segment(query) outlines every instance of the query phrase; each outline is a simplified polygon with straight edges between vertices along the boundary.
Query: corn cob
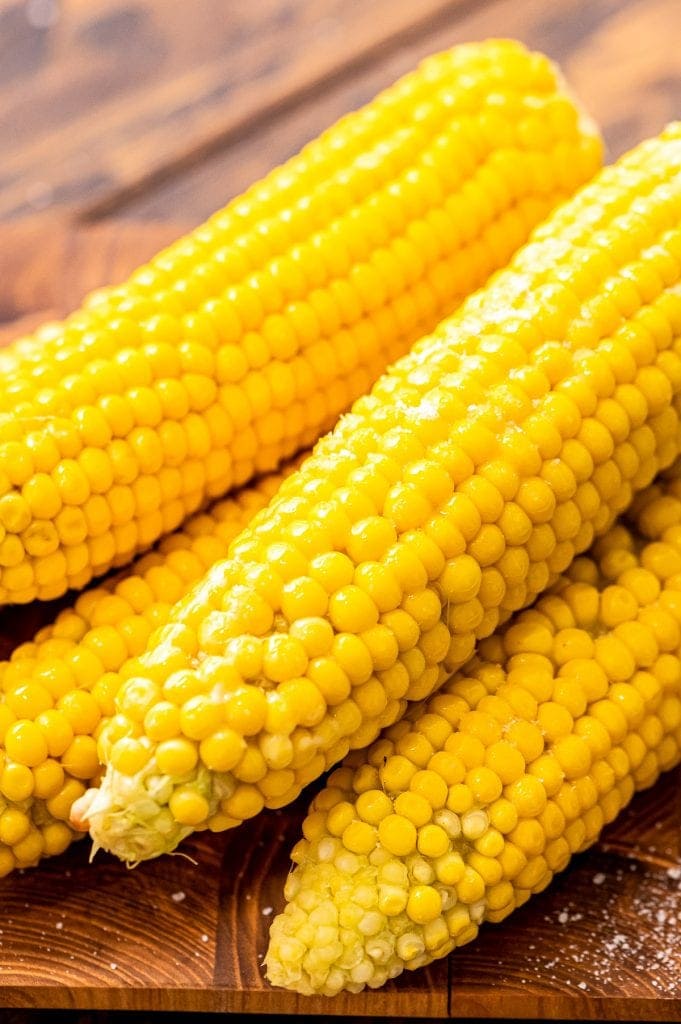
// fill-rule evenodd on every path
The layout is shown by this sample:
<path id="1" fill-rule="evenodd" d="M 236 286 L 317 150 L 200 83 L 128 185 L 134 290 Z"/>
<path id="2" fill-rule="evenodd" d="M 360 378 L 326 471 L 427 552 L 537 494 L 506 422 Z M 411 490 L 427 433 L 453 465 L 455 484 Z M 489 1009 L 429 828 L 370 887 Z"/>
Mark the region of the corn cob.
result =
<path id="1" fill-rule="evenodd" d="M 681 389 L 681 361 L 676 347 L 681 328 L 681 127 L 673 126 L 600 176 L 547 222 L 505 270 L 387 374 L 322 443 L 230 552 L 173 610 L 169 624 L 155 634 L 143 655 L 127 664 L 115 722 L 101 745 L 108 767 L 102 788 L 74 806 L 74 824 L 89 824 L 95 842 L 132 862 L 170 850 L 195 827 L 229 828 L 267 807 L 283 806 L 352 747 L 363 747 L 403 713 L 407 700 L 422 700 L 471 657 L 477 641 L 542 591 L 613 519 L 679 450 L 678 394 Z M 159 700 L 181 709 L 169 749 L 145 725 Z"/>
<path id="2" fill-rule="evenodd" d="M 53 598 L 130 559 L 204 503 L 314 442 L 387 365 L 508 258 L 546 211 L 590 176 L 600 161 L 600 141 L 566 96 L 549 62 L 513 43 L 495 42 L 459 48 L 431 59 L 359 113 L 353 114 L 201 227 L 132 275 L 125 285 L 94 294 L 64 325 L 50 326 L 0 356 L 0 603 Z"/>
<path id="3" fill-rule="evenodd" d="M 418 968 L 475 938 L 482 921 L 498 922 L 545 887 L 575 854 L 588 848 L 633 796 L 681 759 L 681 501 L 647 494 L 646 525 L 656 540 L 644 546 L 637 535 L 618 525 L 596 544 L 593 559 L 579 558 L 552 591 L 498 634 L 481 642 L 478 655 L 436 695 L 388 730 L 369 750 L 352 754 L 315 798 L 292 856 L 296 866 L 286 881 L 286 910 L 272 922 L 267 975 L 273 983 L 308 994 L 377 987 L 407 969 Z M 662 530 L 673 507 L 676 524 Z"/>
<path id="4" fill-rule="evenodd" d="M 0 878 L 15 868 L 33 866 L 40 858 L 61 853 L 77 834 L 67 825 L 72 803 L 84 793 L 87 785 L 95 785 L 100 770 L 96 741 L 103 717 L 115 714 L 114 688 L 118 681 L 116 673 L 126 659 L 142 650 L 152 630 L 167 620 L 172 602 L 185 594 L 215 560 L 226 557 L 230 542 L 271 497 L 295 463 L 289 463 L 281 473 L 272 474 L 188 520 L 183 529 L 163 539 L 157 549 L 140 557 L 128 570 L 79 596 L 73 607 L 62 610 L 54 622 L 38 631 L 33 640 L 15 648 L 9 660 L 0 664 Z"/>

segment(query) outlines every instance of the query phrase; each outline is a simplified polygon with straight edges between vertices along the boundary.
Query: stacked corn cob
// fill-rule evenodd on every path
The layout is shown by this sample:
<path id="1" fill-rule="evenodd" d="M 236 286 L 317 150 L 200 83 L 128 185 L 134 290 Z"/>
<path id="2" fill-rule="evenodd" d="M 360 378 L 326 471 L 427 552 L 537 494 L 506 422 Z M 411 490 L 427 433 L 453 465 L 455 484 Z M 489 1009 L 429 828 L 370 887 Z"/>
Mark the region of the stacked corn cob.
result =
<path id="1" fill-rule="evenodd" d="M 128 657 L 140 652 L 154 628 L 167 621 L 172 602 L 183 596 L 212 563 L 226 556 L 230 542 L 273 495 L 287 473 L 295 467 L 292 463 L 281 473 L 271 475 L 187 521 L 183 530 L 163 540 L 156 551 L 144 555 L 127 571 L 78 597 L 73 607 L 62 611 L 54 623 L 41 629 L 32 641 L 16 648 L 9 661 L 0 663 L 0 862 L 0 878 L 16 867 L 23 868 L 34 864 L 42 857 L 62 853 L 75 836 L 68 823 L 72 804 L 98 777 L 97 737 L 103 717 L 113 715 L 116 672 Z"/>
<path id="2" fill-rule="evenodd" d="M 315 798 L 292 856 L 297 866 L 286 882 L 287 909 L 272 924 L 267 962 L 270 981 L 309 994 L 376 987 L 407 969 L 420 967 L 474 938 L 482 921 L 498 922 L 548 884 L 574 854 L 587 848 L 634 794 L 681 760 L 681 489 L 678 478 L 670 488 L 651 488 L 633 516 L 653 542 L 644 545 L 631 531 L 616 525 L 595 547 L 592 559 L 578 559 L 550 594 L 480 646 L 478 655 L 421 708 L 414 709 L 368 750 L 352 755 Z"/>
<path id="3" fill-rule="evenodd" d="M 546 222 L 505 270 L 376 384 L 232 546 L 229 559 L 213 567 L 152 638 L 144 654 L 126 664 L 116 717 L 101 738 L 108 767 L 101 788 L 77 802 L 74 819 L 89 822 L 95 842 L 134 862 L 170 850 L 195 827 L 231 828 L 265 806 L 280 807 L 353 747 L 362 747 L 402 714 L 408 701 L 421 701 L 470 658 L 478 641 L 542 591 L 680 450 L 681 361 L 676 342 L 681 330 L 681 126 L 676 125 L 606 170 Z"/>
<path id="4" fill-rule="evenodd" d="M 544 214 L 592 174 L 600 161 L 600 143 L 593 128 L 580 119 L 547 60 L 510 42 L 464 46 L 429 60 L 363 110 L 348 117 L 205 224 L 132 275 L 127 284 L 95 294 L 63 324 L 49 327 L 0 353 L 0 603 L 52 598 L 128 561 L 202 505 L 315 441 L 396 357 L 508 258 Z"/>

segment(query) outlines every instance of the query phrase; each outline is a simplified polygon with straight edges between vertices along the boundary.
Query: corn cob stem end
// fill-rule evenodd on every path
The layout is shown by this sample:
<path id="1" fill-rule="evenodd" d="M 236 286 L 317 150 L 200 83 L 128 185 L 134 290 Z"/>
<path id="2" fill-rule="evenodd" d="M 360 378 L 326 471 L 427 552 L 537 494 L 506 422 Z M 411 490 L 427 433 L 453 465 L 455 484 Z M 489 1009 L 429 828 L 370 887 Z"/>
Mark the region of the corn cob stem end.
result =
<path id="1" fill-rule="evenodd" d="M 166 807 L 168 788 L 172 790 L 173 780 L 167 776 L 155 774 L 147 768 L 130 777 L 114 770 L 106 776 L 101 787 L 90 789 L 72 805 L 71 824 L 78 831 L 90 831 L 93 842 L 93 856 L 100 848 L 110 852 L 132 867 L 140 862 L 172 852 L 179 843 L 194 830 L 191 825 L 179 823 Z M 191 782 L 191 787 L 203 804 L 210 799 L 211 783 L 207 772 L 199 772 Z"/>

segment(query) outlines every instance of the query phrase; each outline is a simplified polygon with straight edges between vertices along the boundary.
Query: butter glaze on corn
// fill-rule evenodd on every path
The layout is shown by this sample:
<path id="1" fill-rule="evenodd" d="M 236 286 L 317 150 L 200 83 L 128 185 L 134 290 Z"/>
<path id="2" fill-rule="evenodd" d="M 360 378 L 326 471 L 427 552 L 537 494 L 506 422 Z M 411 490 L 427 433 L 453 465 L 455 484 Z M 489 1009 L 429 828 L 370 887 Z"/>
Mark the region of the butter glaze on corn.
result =
<path id="1" fill-rule="evenodd" d="M 295 464 L 289 464 L 282 473 L 272 474 L 189 519 L 182 530 L 162 540 L 156 550 L 140 557 L 128 570 L 109 581 L 80 595 L 73 606 L 61 611 L 54 622 L 39 630 L 32 641 L 16 647 L 8 661 L 0 662 L 0 876 L 35 864 L 40 858 L 61 853 L 77 835 L 68 824 L 72 803 L 96 782 L 100 768 L 96 740 L 105 717 L 115 714 L 113 699 L 119 671 L 125 660 L 141 652 L 152 631 L 167 620 L 173 602 L 183 596 L 215 561 L 226 556 L 230 542 L 271 497 Z"/>
<path id="2" fill-rule="evenodd" d="M 477 656 L 422 707 L 413 709 L 368 750 L 351 755 L 314 800 L 292 856 L 296 866 L 285 882 L 286 910 L 273 920 L 266 963 L 270 982 L 307 994 L 378 987 L 407 969 L 418 968 L 475 938 L 481 923 L 501 921 L 566 867 L 572 855 L 588 848 L 637 791 L 647 787 L 681 759 L 681 502 L 662 486 L 662 496 L 652 487 L 635 515 L 655 541 L 644 546 L 637 535 L 618 525 L 596 544 L 593 559 L 578 559 L 554 588 L 498 634 L 481 642 Z M 673 507 L 676 525 L 666 526 Z"/>
<path id="3" fill-rule="evenodd" d="M 313 443 L 395 358 L 508 259 L 545 213 L 597 170 L 601 147 L 593 127 L 579 116 L 548 61 L 508 41 L 465 46 L 432 58 L 358 113 L 349 116 L 205 224 L 133 274 L 126 284 L 95 293 L 63 324 L 49 326 L 0 355 L 0 603 L 52 598 L 130 560 L 203 504 Z"/>
<path id="4" fill-rule="evenodd" d="M 153 636 L 144 654 L 127 664 L 115 724 L 101 744 L 108 766 L 101 789 L 77 802 L 75 822 L 90 826 L 95 842 L 131 862 L 171 850 L 193 827 L 230 828 L 263 808 L 283 806 L 351 748 L 362 747 L 403 714 L 408 701 L 422 701 L 470 658 L 478 641 L 542 591 L 679 451 L 681 292 L 681 128 L 675 126 L 603 173 L 545 223 L 502 273 L 391 369 L 339 424 L 232 547 L 230 559 L 214 567 Z M 179 709 L 179 722 L 161 743 L 146 722 L 159 702 Z M 134 774 L 120 759 L 121 742 L 138 757 Z"/>

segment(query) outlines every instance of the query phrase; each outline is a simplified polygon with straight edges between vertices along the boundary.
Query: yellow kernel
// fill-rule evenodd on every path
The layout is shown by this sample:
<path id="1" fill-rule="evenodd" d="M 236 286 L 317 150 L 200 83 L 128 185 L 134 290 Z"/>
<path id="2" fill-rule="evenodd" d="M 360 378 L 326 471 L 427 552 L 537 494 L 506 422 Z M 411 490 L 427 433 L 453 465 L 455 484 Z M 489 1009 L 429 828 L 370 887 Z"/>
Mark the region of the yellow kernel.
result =
<path id="1" fill-rule="evenodd" d="M 354 820 L 345 829 L 342 834 L 342 840 L 344 847 L 354 853 L 367 855 L 375 848 L 377 841 L 377 836 L 376 829 L 366 822 Z"/>
<path id="2" fill-rule="evenodd" d="M 57 758 L 66 751 L 74 736 L 74 732 L 67 717 L 61 711 L 49 710 L 41 713 L 36 719 L 36 725 L 42 730 L 50 757 Z"/>
<path id="3" fill-rule="evenodd" d="M 230 694 L 224 701 L 224 717 L 227 725 L 241 735 L 246 736 L 256 735 L 264 727 L 267 710 L 267 704 L 265 696 L 262 690 L 256 686 L 247 685 Z"/>
<path id="4" fill-rule="evenodd" d="M 408 792 L 404 792 L 399 794 L 394 803 L 396 814 L 400 815 L 414 824 L 417 828 L 429 822 L 432 816 L 432 806 L 425 797 L 417 793 Z"/>
<path id="5" fill-rule="evenodd" d="M 378 610 L 375 604 L 359 586 L 345 586 L 331 596 L 329 603 L 329 616 L 336 630 L 340 632 L 359 633 L 369 629 L 378 622 Z"/>
<path id="6" fill-rule="evenodd" d="M 505 795 L 515 806 L 520 817 L 535 818 L 541 813 L 546 804 L 546 792 L 540 780 L 530 775 L 524 775 L 506 788 Z"/>
<path id="7" fill-rule="evenodd" d="M 462 783 L 458 783 L 450 787 L 447 803 L 447 808 L 457 814 L 462 814 L 469 810 L 473 805 L 473 796 L 470 787 Z"/>
<path id="8" fill-rule="evenodd" d="M 308 657 L 302 644 L 297 640 L 284 634 L 274 634 L 265 640 L 265 649 L 263 659 L 263 669 L 268 678 L 275 682 L 283 682 L 304 675 L 308 662 Z"/>
<path id="9" fill-rule="evenodd" d="M 30 768 L 38 765 L 48 757 L 48 746 L 42 731 L 38 725 L 27 720 L 19 720 L 9 727 L 5 735 L 5 747 L 8 757 L 19 764 Z"/>
<path id="10" fill-rule="evenodd" d="M 423 885 L 416 885 L 410 891 L 406 911 L 410 919 L 419 924 L 424 924 L 437 918 L 442 912 L 442 902 L 438 891 L 431 886 Z"/>
<path id="11" fill-rule="evenodd" d="M 209 815 L 210 810 L 208 802 L 204 796 L 189 787 L 180 787 L 174 791 L 169 800 L 169 808 L 176 821 L 180 824 L 195 827 L 203 823 Z"/>
<path id="12" fill-rule="evenodd" d="M 0 816 L 0 842 L 12 847 L 27 836 L 31 828 L 31 821 L 27 814 L 17 808 L 8 807 Z"/>
<path id="13" fill-rule="evenodd" d="M 278 689 L 279 694 L 284 702 L 293 709 L 298 724 L 308 727 L 313 727 L 321 722 L 327 710 L 327 705 L 317 686 L 310 680 L 304 677 L 300 677 L 281 684 Z"/>
<path id="14" fill-rule="evenodd" d="M 566 708 L 552 701 L 547 701 L 540 706 L 537 717 L 538 723 L 547 740 L 554 741 L 570 734 L 573 728 L 573 718 Z"/>
<path id="15" fill-rule="evenodd" d="M 387 851 L 397 856 L 404 857 L 416 850 L 417 830 L 413 823 L 406 818 L 398 814 L 390 814 L 381 820 L 378 827 L 380 841 Z"/>
<path id="16" fill-rule="evenodd" d="M 479 873 L 467 865 L 464 870 L 463 876 L 456 885 L 456 890 L 458 898 L 462 903 L 470 905 L 483 898 L 485 891 L 485 884 Z"/>
<path id="17" fill-rule="evenodd" d="M 358 814 L 362 820 L 370 824 L 375 825 L 379 824 L 388 814 L 392 813 L 393 805 L 389 797 L 382 790 L 372 789 L 362 793 L 357 797 L 356 804 L 356 809 Z"/>
<path id="18" fill-rule="evenodd" d="M 64 852 L 70 844 L 73 838 L 73 834 L 70 828 L 62 822 L 51 822 L 41 829 L 44 846 L 44 856 L 56 856 Z"/>
<path id="19" fill-rule="evenodd" d="M 281 593 L 281 611 L 290 623 L 299 619 L 325 616 L 328 604 L 328 595 L 321 583 L 309 577 L 300 577 L 285 584 Z"/>
<path id="20" fill-rule="evenodd" d="M 159 771 L 163 774 L 179 777 L 191 772 L 196 765 L 198 758 L 196 744 L 187 739 L 180 737 L 160 742 L 156 750 L 156 764 Z"/>
<path id="21" fill-rule="evenodd" d="M 146 735 L 155 742 L 171 739 L 179 735 L 180 731 L 180 710 L 177 705 L 168 701 L 159 701 L 148 710 L 144 718 L 144 727 Z"/>
<path id="22" fill-rule="evenodd" d="M 150 749 L 137 739 L 130 737 L 123 737 L 116 742 L 111 751 L 110 763 L 114 769 L 125 775 L 132 776 L 136 774 L 146 765 L 150 757 Z"/>
<path id="23" fill-rule="evenodd" d="M 48 799 L 56 794 L 61 788 L 64 782 L 64 772 L 62 766 L 55 760 L 49 758 L 33 769 L 34 786 L 33 791 L 33 795 L 38 799 Z"/>
<path id="24" fill-rule="evenodd" d="M 30 768 L 24 764 L 16 763 L 10 763 L 5 766 L 0 775 L 0 791 L 7 800 L 18 802 L 25 800 L 32 794 L 34 786 L 34 777 Z"/>
<path id="25" fill-rule="evenodd" d="M 367 561 L 379 561 L 390 547 L 395 543 L 397 536 L 394 525 L 388 518 L 381 516 L 374 516 L 359 521 L 353 524 L 348 541 L 348 555 L 356 564 Z"/>
<path id="26" fill-rule="evenodd" d="M 449 838 L 446 832 L 440 826 L 433 824 L 427 824 L 419 829 L 418 834 L 417 847 L 420 853 L 427 857 L 436 858 L 445 854 L 449 848 Z"/>
<path id="27" fill-rule="evenodd" d="M 291 624 L 289 632 L 292 637 L 302 643 L 309 658 L 316 658 L 328 654 L 332 647 L 334 636 L 333 627 L 326 619 L 318 616 L 299 618 Z"/>
<path id="28" fill-rule="evenodd" d="M 513 782 L 525 772 L 525 761 L 520 751 L 508 741 L 502 740 L 491 745 L 487 750 L 485 756 L 485 764 L 500 780 L 503 786 Z"/>
<path id="29" fill-rule="evenodd" d="M 481 580 L 481 568 L 478 562 L 468 555 L 462 555 L 449 561 L 443 573 L 438 582 L 444 600 L 454 603 L 462 603 L 473 599 L 479 591 Z"/>
<path id="30" fill-rule="evenodd" d="M 92 735 L 101 717 L 99 706 L 91 693 L 81 690 L 74 690 L 59 699 L 57 707 L 66 718 L 75 734 Z"/>
<path id="31" fill-rule="evenodd" d="M 568 779 L 577 778 L 587 773 L 591 766 L 591 753 L 588 745 L 584 739 L 576 735 L 562 737 L 553 747 L 553 752 L 562 770 Z"/>
<path id="32" fill-rule="evenodd" d="M 399 793 L 408 788 L 410 780 L 418 769 L 416 765 L 406 756 L 399 754 L 388 757 L 385 763 L 380 769 L 381 784 L 388 793 Z"/>
<path id="33" fill-rule="evenodd" d="M 465 784 L 470 788 L 474 802 L 480 804 L 486 804 L 494 802 L 502 793 L 502 783 L 498 775 L 488 767 L 480 766 L 470 770 L 465 777 Z"/>
<path id="34" fill-rule="evenodd" d="M 411 792 L 424 798 L 428 803 L 430 807 L 436 809 L 444 807 L 448 796 L 448 787 L 446 782 L 434 771 L 427 769 L 416 772 L 410 781 L 409 786 Z"/>
<path id="35" fill-rule="evenodd" d="M 66 771 L 75 778 L 89 780 L 93 779 L 99 769 L 99 761 L 96 740 L 91 736 L 77 735 L 62 756 L 62 763 Z"/>

